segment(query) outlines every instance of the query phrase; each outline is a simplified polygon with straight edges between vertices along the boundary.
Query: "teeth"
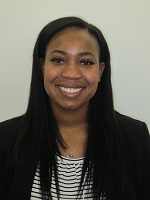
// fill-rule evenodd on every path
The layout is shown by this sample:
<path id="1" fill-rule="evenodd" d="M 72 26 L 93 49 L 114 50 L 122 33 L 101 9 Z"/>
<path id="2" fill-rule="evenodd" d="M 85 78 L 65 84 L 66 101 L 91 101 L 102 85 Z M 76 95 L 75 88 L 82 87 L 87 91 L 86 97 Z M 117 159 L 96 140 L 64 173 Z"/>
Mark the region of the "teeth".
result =
<path id="1" fill-rule="evenodd" d="M 68 93 L 74 93 L 78 92 L 83 88 L 70 88 L 60 87 L 61 90 Z"/>

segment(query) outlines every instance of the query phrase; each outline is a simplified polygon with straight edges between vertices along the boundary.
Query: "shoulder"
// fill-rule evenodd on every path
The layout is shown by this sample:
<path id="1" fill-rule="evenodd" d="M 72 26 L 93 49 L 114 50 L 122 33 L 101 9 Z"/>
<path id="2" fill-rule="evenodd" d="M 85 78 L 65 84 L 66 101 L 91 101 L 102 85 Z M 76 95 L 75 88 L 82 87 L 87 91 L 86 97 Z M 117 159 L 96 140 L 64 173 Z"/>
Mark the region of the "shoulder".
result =
<path id="1" fill-rule="evenodd" d="M 136 129 L 141 128 L 144 124 L 145 126 L 145 123 L 139 120 L 132 118 L 128 116 L 123 115 L 119 113 L 117 113 L 116 117 L 117 115 L 117 119 L 119 123 L 119 124 L 125 128 Z"/>
<path id="2" fill-rule="evenodd" d="M 5 135 L 6 137 L 7 133 L 8 133 L 12 132 L 17 131 L 20 125 L 22 118 L 22 116 L 18 117 L 17 117 L 1 122 L 0 123 L 0 136 L 1 136 Z"/>
<path id="3" fill-rule="evenodd" d="M 5 144 L 10 145 L 10 143 L 14 141 L 18 133 L 18 129 L 19 130 L 22 119 L 21 115 L 20 117 L 16 117 L 2 122 L 0 124 L 0 145 L 1 147 L 5 145 Z"/>
<path id="4" fill-rule="evenodd" d="M 145 142 L 150 144 L 150 137 L 147 126 L 144 122 L 134 119 L 128 116 L 127 116 L 117 113 L 117 120 L 121 129 L 121 131 L 123 134 L 123 138 L 125 143 L 129 146 L 135 147 L 139 149 L 142 148 Z"/>
<path id="5" fill-rule="evenodd" d="M 128 116 L 123 115 L 119 113 L 117 113 L 116 117 L 119 124 L 122 129 L 126 132 L 133 132 L 131 133 L 137 132 L 135 133 L 139 134 L 137 133 L 142 134 L 142 132 L 148 132 L 147 125 L 146 126 L 145 122 L 139 121 L 141 120 L 134 119 Z"/>
<path id="6" fill-rule="evenodd" d="M 12 126 L 16 125 L 16 123 L 20 121 L 22 117 L 23 116 L 18 116 L 20 117 L 15 117 L 11 119 L 10 119 L 0 122 L 0 129 L 3 129 L 4 127 L 4 129 L 8 127 L 12 127 Z"/>

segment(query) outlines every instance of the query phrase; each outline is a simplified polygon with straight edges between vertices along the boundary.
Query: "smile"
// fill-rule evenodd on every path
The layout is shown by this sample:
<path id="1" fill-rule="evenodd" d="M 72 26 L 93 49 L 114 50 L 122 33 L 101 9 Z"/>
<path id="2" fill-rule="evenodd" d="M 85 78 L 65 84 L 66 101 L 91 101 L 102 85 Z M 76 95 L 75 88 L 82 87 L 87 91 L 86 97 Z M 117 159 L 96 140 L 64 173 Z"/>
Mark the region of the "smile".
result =
<path id="1" fill-rule="evenodd" d="M 82 90 L 82 88 L 70 88 L 60 87 L 59 85 L 59 88 L 63 91 L 67 93 L 76 93 Z"/>

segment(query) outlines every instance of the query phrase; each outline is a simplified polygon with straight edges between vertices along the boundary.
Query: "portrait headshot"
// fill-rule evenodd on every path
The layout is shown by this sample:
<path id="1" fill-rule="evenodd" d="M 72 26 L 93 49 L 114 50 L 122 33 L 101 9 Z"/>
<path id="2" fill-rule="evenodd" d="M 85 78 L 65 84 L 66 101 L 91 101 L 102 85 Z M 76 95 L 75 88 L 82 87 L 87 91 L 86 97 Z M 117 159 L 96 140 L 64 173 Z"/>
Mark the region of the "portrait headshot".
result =
<path id="1" fill-rule="evenodd" d="M 148 90 L 150 86 L 148 77 L 150 72 L 146 65 L 149 45 L 147 39 L 150 32 L 150 28 L 142 23 L 148 14 L 147 4 L 141 3 L 135 6 L 135 15 L 131 15 L 132 11 L 129 0 L 122 6 L 117 4 L 117 0 L 111 10 L 105 2 L 98 13 L 100 2 L 96 0 L 92 10 L 93 2 L 85 6 L 83 2 L 79 3 L 66 0 L 59 5 L 58 2 L 51 3 L 47 1 L 45 5 L 39 2 L 34 4 L 27 2 L 20 8 L 22 13 L 15 8 L 16 3 L 11 5 L 10 11 L 10 16 L 5 16 L 7 3 L 3 3 L 2 19 L 7 21 L 2 27 L 2 53 L 1 68 L 4 72 L 1 76 L 1 93 L 0 144 L 0 200 L 75 200 L 79 199 L 104 200 L 150 200 L 150 137 L 149 132 L 150 121 L 149 103 L 150 98 Z M 140 34 L 148 30 L 145 37 Z M 141 19 L 142 15 L 142 20 L 135 24 L 136 20 Z M 74 12 L 70 10 L 74 4 Z M 13 7 L 17 12 L 11 11 Z M 57 7 L 60 11 L 56 14 Z M 137 27 L 138 23 L 142 26 Z"/>

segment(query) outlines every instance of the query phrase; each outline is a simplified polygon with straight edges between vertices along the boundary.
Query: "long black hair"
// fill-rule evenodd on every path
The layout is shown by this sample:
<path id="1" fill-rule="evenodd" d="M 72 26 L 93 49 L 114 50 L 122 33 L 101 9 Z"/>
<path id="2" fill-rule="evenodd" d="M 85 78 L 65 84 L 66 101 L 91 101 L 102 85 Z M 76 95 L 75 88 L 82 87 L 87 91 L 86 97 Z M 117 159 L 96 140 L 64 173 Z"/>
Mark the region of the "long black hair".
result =
<path id="1" fill-rule="evenodd" d="M 100 51 L 99 60 L 105 63 L 105 69 L 95 94 L 90 101 L 88 113 L 88 135 L 87 148 L 85 156 L 80 187 L 81 188 L 84 176 L 86 171 L 88 172 L 87 181 L 91 178 L 93 178 L 93 192 L 95 197 L 92 199 L 99 199 L 105 193 L 108 200 L 109 198 L 117 200 L 119 197 L 119 192 L 121 188 L 122 166 L 121 136 L 118 124 L 116 118 L 116 113 L 114 109 L 113 100 L 111 81 L 111 76 L 110 55 L 107 43 L 101 31 L 95 26 L 77 17 L 63 17 L 55 20 L 46 25 L 40 32 L 35 45 L 33 55 L 33 65 L 29 100 L 27 110 L 23 117 L 23 119 L 19 135 L 16 143 L 14 152 L 17 155 L 18 150 L 24 137 L 29 136 L 32 138 L 33 146 L 36 158 L 40 166 L 40 179 L 41 189 L 46 199 L 51 199 L 50 188 L 52 177 L 52 170 L 54 173 L 56 184 L 56 188 L 58 192 L 58 199 L 59 197 L 59 185 L 58 181 L 56 160 L 55 157 L 56 153 L 60 154 L 58 146 L 58 142 L 62 145 L 64 145 L 50 104 L 49 98 L 44 88 L 41 66 L 41 59 L 45 59 L 46 49 L 49 42 L 56 33 L 68 27 L 76 26 L 86 30 L 91 34 L 94 35 L 98 42 Z M 91 177 L 92 172 L 91 171 L 94 165 L 93 177 Z"/>

